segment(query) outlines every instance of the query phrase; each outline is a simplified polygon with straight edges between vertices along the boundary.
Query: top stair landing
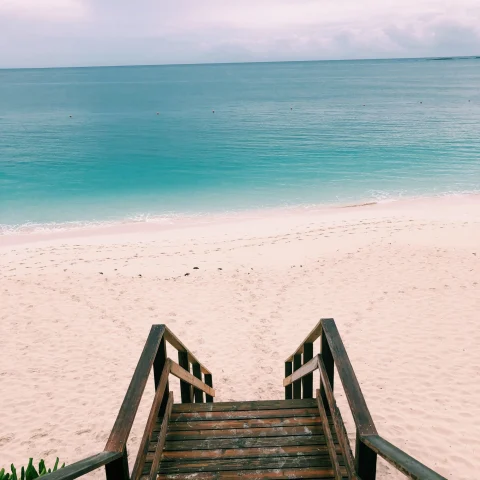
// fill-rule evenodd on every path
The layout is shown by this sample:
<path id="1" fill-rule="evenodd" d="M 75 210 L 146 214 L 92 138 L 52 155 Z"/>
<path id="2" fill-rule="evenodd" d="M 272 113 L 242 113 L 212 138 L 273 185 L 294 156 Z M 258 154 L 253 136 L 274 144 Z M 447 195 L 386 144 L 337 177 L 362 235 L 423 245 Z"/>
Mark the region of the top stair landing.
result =
<path id="1" fill-rule="evenodd" d="M 224 479 L 243 478 L 247 479 L 310 478 L 335 478 L 316 399 L 300 399 L 296 400 L 187 404 L 174 404 L 166 434 L 166 440 L 158 473 L 158 480 L 189 479 Z M 160 429 L 161 419 L 154 430 L 141 479 L 148 479 Z M 341 455 L 340 446 L 336 444 L 339 456 Z M 340 465 L 344 464 L 343 459 L 339 458 Z"/>

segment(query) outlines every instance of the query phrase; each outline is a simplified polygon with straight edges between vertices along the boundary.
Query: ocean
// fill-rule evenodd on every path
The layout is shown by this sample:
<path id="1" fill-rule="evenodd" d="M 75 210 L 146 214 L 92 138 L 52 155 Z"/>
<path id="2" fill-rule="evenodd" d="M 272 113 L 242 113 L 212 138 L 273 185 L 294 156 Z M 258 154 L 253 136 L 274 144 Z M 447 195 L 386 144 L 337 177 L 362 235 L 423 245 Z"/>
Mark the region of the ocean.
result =
<path id="1" fill-rule="evenodd" d="M 236 64 L 0 70 L 0 231 L 4 233 L 131 221 L 161 221 L 172 217 L 285 206 L 314 205 L 393 200 L 405 197 L 461 194 L 480 191 L 480 58 L 441 60 L 427 59 L 301 62 Z"/>

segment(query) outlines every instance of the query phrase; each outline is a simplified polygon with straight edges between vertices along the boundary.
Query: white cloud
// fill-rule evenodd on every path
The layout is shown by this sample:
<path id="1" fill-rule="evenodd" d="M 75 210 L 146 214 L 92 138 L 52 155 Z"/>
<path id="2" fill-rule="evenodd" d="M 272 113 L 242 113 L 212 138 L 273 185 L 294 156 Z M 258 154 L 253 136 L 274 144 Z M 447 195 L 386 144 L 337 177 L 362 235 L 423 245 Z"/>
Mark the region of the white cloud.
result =
<path id="1" fill-rule="evenodd" d="M 87 17 L 88 10 L 85 3 L 80 0 L 0 0 L 0 16 L 10 16 L 19 19 L 34 19 L 42 21 L 60 21 L 80 19 Z"/>
<path id="2" fill-rule="evenodd" d="M 222 0 L 0 0 L 0 65 L 27 65 L 33 60 L 47 64 L 111 64 L 275 60 L 409 56 L 473 55 L 480 54 L 480 0 Z M 2 44 L 16 45 L 10 49 L 1 48 Z"/>

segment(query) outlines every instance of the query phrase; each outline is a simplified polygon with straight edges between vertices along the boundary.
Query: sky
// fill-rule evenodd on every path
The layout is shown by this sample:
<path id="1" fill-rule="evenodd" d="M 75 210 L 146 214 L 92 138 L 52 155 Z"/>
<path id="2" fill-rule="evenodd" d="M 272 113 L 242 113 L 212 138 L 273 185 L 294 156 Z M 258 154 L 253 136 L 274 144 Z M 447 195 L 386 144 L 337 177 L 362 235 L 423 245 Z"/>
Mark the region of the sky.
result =
<path id="1" fill-rule="evenodd" d="M 480 55 L 480 0 L 0 0 L 0 68 L 197 63 L 303 60 Z"/>

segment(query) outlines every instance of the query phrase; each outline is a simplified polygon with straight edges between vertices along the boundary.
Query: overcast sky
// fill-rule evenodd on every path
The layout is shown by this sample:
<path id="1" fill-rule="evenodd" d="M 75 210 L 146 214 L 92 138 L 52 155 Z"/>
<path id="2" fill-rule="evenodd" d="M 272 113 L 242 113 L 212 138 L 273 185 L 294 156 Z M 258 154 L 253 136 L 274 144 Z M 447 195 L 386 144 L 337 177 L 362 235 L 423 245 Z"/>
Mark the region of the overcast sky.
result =
<path id="1" fill-rule="evenodd" d="M 0 0 L 0 67 L 72 66 L 258 61 L 473 55 L 480 55 L 480 0 L 102 0 Z"/>

